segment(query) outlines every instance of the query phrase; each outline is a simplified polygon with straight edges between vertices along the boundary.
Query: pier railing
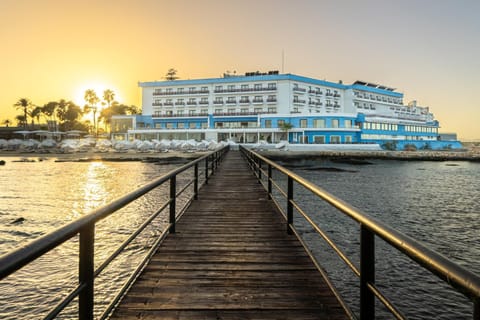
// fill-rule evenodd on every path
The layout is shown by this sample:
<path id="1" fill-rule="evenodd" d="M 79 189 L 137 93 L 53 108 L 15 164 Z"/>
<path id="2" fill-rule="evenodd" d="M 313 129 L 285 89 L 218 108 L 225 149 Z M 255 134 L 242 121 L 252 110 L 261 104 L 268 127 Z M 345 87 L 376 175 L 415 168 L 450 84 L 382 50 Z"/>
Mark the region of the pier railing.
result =
<path id="1" fill-rule="evenodd" d="M 450 260 L 444 256 L 426 247 L 414 239 L 367 215 L 358 209 L 339 199 L 319 187 L 282 166 L 255 152 L 240 146 L 241 151 L 249 163 L 251 169 L 267 191 L 270 198 L 287 220 L 287 232 L 294 233 L 300 238 L 293 222 L 294 209 L 304 218 L 360 280 L 360 319 L 375 319 L 375 299 L 376 297 L 396 319 L 405 319 L 404 315 L 385 295 L 375 281 L 375 237 L 383 239 L 387 244 L 394 248 L 437 276 L 446 283 L 462 293 L 473 302 L 473 319 L 480 320 L 480 277 Z M 360 266 L 358 267 L 318 225 L 294 197 L 294 182 L 352 219 L 360 225 Z M 273 177 L 273 170 L 275 170 L 286 178 L 286 191 Z M 278 191 L 280 199 L 274 198 L 274 188 Z M 344 306 L 353 318 L 353 314 L 348 306 Z M 311 258 L 316 261 L 315 257 L 311 253 Z M 322 271 L 317 261 L 317 268 Z M 281 202 L 282 196 L 286 202 Z M 343 299 L 339 296 L 339 300 L 343 302 Z"/>
<path id="2" fill-rule="evenodd" d="M 168 208 L 169 212 L 169 223 L 155 242 L 136 269 L 100 317 L 101 320 L 107 317 L 124 293 L 137 277 L 168 233 L 175 233 L 175 224 L 193 199 L 197 198 L 199 182 L 208 183 L 209 176 L 213 174 L 230 147 L 226 146 L 218 150 L 211 152 L 176 169 L 135 190 L 130 193 L 111 202 L 58 229 L 35 240 L 21 248 L 0 257 L 0 281 L 75 236 L 79 234 L 79 255 L 78 284 L 65 298 L 52 309 L 45 319 L 51 319 L 55 317 L 78 296 L 79 319 L 94 319 L 94 281 L 97 276 L 162 212 Z M 157 210 L 152 214 L 95 270 L 94 265 L 94 241 L 95 227 L 98 222 L 165 183 L 169 183 L 169 197 L 166 202 L 157 206 Z M 192 168 L 194 169 L 193 177 L 183 185 L 181 189 L 177 190 L 176 176 Z M 193 192 L 184 207 L 177 210 L 176 205 L 176 198 L 193 185 Z M 199 166 L 204 165 L 204 178 L 200 177 Z"/>

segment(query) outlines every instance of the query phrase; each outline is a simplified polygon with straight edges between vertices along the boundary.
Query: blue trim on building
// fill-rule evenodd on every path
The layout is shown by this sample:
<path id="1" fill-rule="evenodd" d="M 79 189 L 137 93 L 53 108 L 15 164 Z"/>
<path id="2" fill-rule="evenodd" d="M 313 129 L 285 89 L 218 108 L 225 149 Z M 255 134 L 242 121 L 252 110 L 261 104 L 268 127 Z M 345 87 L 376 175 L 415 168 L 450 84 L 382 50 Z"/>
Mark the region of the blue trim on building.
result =
<path id="1" fill-rule="evenodd" d="M 287 80 L 301 82 L 313 85 L 322 86 L 339 89 L 356 89 L 390 96 L 399 98 L 403 98 L 403 94 L 401 93 L 360 85 L 346 85 L 338 83 L 301 76 L 293 74 L 282 74 L 278 75 L 268 75 L 246 76 L 236 76 L 224 78 L 213 78 L 201 79 L 185 80 L 163 81 L 139 82 L 138 85 L 143 88 L 146 87 L 158 87 L 179 86 L 202 85 L 226 83 L 254 82 L 257 81 L 272 81 Z"/>

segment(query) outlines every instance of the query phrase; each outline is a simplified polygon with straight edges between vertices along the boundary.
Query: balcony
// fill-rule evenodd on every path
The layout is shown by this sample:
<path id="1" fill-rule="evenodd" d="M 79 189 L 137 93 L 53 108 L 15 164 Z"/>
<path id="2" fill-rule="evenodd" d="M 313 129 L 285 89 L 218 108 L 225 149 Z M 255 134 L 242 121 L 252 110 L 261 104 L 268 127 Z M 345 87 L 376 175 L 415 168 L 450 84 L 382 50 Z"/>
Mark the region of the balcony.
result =
<path id="1" fill-rule="evenodd" d="M 208 116 L 208 113 L 202 113 L 190 114 L 186 114 L 180 113 L 182 114 L 176 113 L 164 113 L 164 114 L 157 112 L 152 115 L 152 117 L 157 118 L 170 118 L 177 117 L 181 118 L 188 117 L 199 117 Z"/>
<path id="2" fill-rule="evenodd" d="M 153 92 L 153 96 L 162 96 L 181 95 L 202 94 L 209 94 L 209 90 L 195 90 L 193 91 L 155 91 Z"/>
<path id="3" fill-rule="evenodd" d="M 297 87 L 295 87 L 294 86 L 293 91 L 298 92 L 306 92 L 306 89 Z"/>
<path id="4" fill-rule="evenodd" d="M 175 106 L 183 106 L 181 107 L 185 106 L 185 102 L 177 102 L 176 101 Z"/>
<path id="5" fill-rule="evenodd" d="M 233 113 L 225 112 L 214 112 L 213 116 L 254 116 L 262 114 L 274 114 L 277 112 L 262 111 L 258 112 L 254 111 L 252 112 L 250 111 L 246 113 L 244 112 L 237 112 Z"/>
<path id="6" fill-rule="evenodd" d="M 264 100 L 263 102 L 263 99 L 254 99 L 253 102 L 253 104 L 263 104 Z"/>
<path id="7" fill-rule="evenodd" d="M 197 104 L 197 102 L 193 101 L 188 101 L 187 104 L 189 106 L 196 106 Z"/>
<path id="8" fill-rule="evenodd" d="M 242 99 L 238 102 L 241 104 L 249 104 L 250 102 L 250 100 L 248 99 Z"/>
<path id="9" fill-rule="evenodd" d="M 340 98 L 340 94 L 334 94 L 333 96 L 336 98 Z"/>
<path id="10" fill-rule="evenodd" d="M 277 89 L 276 85 L 275 87 L 256 87 L 250 88 L 252 87 L 246 88 L 224 89 L 216 89 L 215 88 L 214 93 L 236 93 L 243 92 L 241 93 L 250 92 L 269 91 L 273 91 L 277 90 Z"/>
<path id="11" fill-rule="evenodd" d="M 213 104 L 216 105 L 222 105 L 225 103 L 222 101 L 214 101 Z"/>
<path id="12" fill-rule="evenodd" d="M 173 106 L 173 102 L 166 102 L 165 101 L 164 106 Z"/>
<path id="13" fill-rule="evenodd" d="M 305 104 L 306 102 L 306 100 L 296 99 L 295 100 L 294 98 L 293 103 L 301 104 Z"/>
<path id="14" fill-rule="evenodd" d="M 199 104 L 202 105 L 207 105 L 210 103 L 207 101 L 200 101 Z"/>
<path id="15" fill-rule="evenodd" d="M 267 103 L 276 103 L 277 101 L 277 99 L 275 98 L 269 98 L 265 101 L 267 101 Z"/>
<path id="16" fill-rule="evenodd" d="M 328 92 L 327 91 L 326 96 L 330 97 L 333 96 L 333 93 Z"/>
<path id="17" fill-rule="evenodd" d="M 152 106 L 162 106 L 163 104 L 159 102 L 156 102 L 152 103 Z"/>

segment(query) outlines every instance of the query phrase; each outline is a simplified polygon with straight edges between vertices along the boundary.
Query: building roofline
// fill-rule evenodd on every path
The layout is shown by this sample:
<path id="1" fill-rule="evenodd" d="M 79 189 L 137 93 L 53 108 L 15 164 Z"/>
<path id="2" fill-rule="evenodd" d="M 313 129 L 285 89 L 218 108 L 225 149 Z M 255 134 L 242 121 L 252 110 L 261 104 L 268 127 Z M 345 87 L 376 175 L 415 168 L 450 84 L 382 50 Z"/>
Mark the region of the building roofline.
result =
<path id="1" fill-rule="evenodd" d="M 348 85 L 322 80 L 291 74 L 273 74 L 271 75 L 268 74 L 264 75 L 240 76 L 213 78 L 193 79 L 166 81 L 156 81 L 138 82 L 138 86 L 143 88 L 160 86 L 164 87 L 173 86 L 202 85 L 222 83 L 234 83 L 250 81 L 271 81 L 288 80 L 302 82 L 309 84 L 329 87 L 339 89 L 355 89 L 402 98 L 403 94 L 398 92 L 394 92 L 395 89 L 379 85 L 373 85 L 369 83 L 356 81 L 354 84 Z"/>

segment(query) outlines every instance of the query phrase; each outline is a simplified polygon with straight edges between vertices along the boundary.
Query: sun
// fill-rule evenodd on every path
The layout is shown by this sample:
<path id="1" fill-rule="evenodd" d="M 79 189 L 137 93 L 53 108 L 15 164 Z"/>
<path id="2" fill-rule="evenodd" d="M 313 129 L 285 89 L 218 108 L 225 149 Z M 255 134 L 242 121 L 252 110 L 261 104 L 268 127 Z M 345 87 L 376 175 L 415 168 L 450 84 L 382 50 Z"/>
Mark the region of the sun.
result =
<path id="1" fill-rule="evenodd" d="M 90 89 L 94 90 L 100 100 L 101 101 L 103 100 L 103 95 L 104 91 L 108 89 L 113 91 L 115 95 L 114 98 L 115 101 L 120 101 L 120 97 L 118 91 L 114 86 L 99 82 L 92 81 L 79 86 L 75 89 L 74 98 L 74 103 L 81 107 L 83 107 L 86 103 L 85 99 L 84 101 L 85 92 Z M 97 107 L 102 108 L 101 102 L 100 102 Z"/>

